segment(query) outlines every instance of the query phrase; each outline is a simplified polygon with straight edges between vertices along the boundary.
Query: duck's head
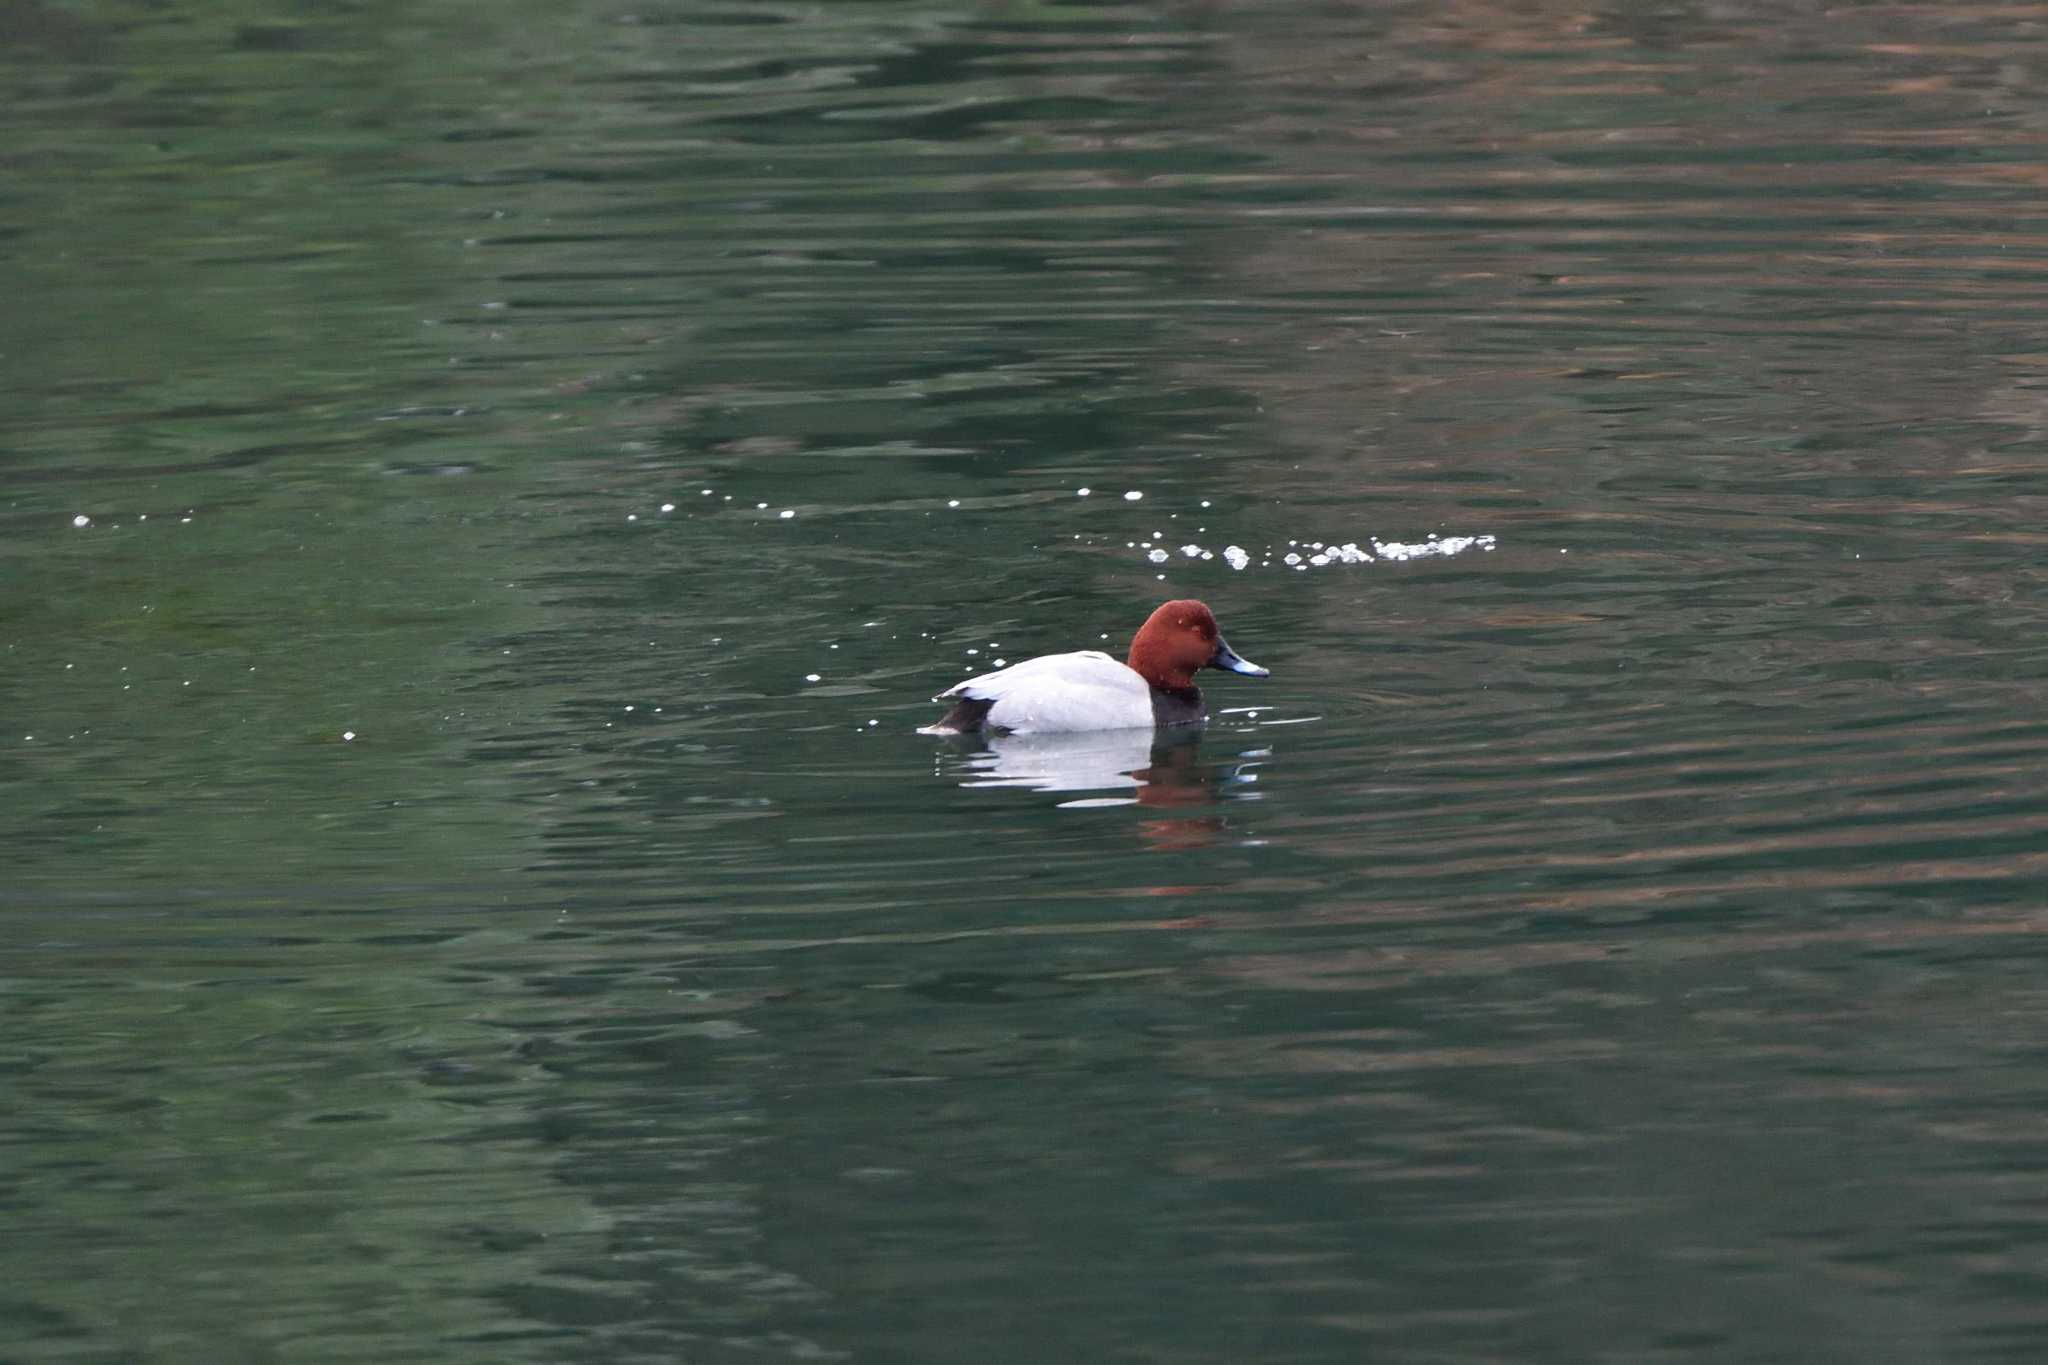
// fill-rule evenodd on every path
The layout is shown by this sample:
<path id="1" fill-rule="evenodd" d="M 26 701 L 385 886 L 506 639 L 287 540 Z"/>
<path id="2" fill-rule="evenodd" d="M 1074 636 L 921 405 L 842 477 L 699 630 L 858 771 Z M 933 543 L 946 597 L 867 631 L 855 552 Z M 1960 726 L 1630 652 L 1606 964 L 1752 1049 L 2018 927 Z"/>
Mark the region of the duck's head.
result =
<path id="1" fill-rule="evenodd" d="M 1240 657 L 1226 644 L 1210 608 L 1198 599 L 1182 599 L 1166 602 L 1154 611 L 1133 638 L 1126 663 L 1152 686 L 1167 691 L 1183 691 L 1194 687 L 1193 675 L 1202 668 L 1211 667 L 1257 677 L 1268 676 L 1269 671 Z"/>

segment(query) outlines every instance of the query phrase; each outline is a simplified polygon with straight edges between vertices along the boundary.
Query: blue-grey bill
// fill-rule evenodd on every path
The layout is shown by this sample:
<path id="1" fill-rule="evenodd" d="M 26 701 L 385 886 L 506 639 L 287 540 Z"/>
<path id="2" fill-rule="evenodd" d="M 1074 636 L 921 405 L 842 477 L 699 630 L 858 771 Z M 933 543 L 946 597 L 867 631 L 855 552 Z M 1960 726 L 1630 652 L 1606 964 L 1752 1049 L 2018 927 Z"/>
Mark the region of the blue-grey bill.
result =
<path id="1" fill-rule="evenodd" d="M 1210 661 L 1210 667 L 1256 677 L 1269 677 L 1269 670 L 1240 657 L 1219 637 L 1214 655 Z"/>

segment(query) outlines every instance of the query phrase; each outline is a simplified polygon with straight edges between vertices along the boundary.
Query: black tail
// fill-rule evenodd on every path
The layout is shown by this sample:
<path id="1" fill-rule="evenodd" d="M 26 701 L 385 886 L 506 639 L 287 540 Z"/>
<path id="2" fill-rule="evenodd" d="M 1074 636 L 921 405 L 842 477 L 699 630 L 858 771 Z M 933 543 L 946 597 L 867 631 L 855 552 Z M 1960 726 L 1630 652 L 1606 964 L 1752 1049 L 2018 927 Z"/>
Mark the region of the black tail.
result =
<path id="1" fill-rule="evenodd" d="M 961 698 L 942 718 L 930 726 L 921 728 L 919 732 L 929 734 L 964 734 L 977 732 L 985 728 L 988 714 L 995 703 L 991 699 Z"/>

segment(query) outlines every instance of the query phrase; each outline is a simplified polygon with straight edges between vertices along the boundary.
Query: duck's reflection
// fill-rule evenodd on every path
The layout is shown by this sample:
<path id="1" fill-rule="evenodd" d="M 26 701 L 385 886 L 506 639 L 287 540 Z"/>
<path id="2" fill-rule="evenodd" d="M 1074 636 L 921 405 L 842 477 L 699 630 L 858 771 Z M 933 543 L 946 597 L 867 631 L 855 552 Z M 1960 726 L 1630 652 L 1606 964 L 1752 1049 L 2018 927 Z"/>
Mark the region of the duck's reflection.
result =
<path id="1" fill-rule="evenodd" d="M 1226 786 L 1255 780 L 1242 763 L 1213 764 L 1202 760 L 1203 729 L 1195 727 L 1170 730 L 1126 730 L 1057 734 L 964 736 L 949 746 L 957 758 L 962 787 L 1013 787 L 1052 793 L 1104 793 L 1060 802 L 1067 807 L 1134 805 L 1164 809 L 1208 806 L 1221 802 Z M 1160 834 L 1175 845 L 1204 841 L 1222 826 L 1220 821 L 1178 819 L 1160 823 Z"/>

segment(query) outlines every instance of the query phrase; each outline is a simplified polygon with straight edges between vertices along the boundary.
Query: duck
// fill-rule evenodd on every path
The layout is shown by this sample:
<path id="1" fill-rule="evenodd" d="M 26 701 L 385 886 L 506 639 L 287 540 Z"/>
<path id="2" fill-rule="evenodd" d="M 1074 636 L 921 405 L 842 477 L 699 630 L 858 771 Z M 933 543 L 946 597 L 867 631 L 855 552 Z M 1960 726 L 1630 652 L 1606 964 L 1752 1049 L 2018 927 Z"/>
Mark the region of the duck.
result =
<path id="1" fill-rule="evenodd" d="M 1124 663 L 1097 649 L 1045 655 L 955 684 L 932 700 L 954 703 L 941 719 L 918 732 L 937 736 L 988 733 L 1036 734 L 1194 725 L 1206 720 L 1206 709 L 1193 675 L 1205 667 L 1256 677 L 1270 677 L 1269 670 L 1240 657 L 1224 640 L 1210 607 L 1196 599 L 1177 599 L 1158 606 L 1135 634 Z"/>

